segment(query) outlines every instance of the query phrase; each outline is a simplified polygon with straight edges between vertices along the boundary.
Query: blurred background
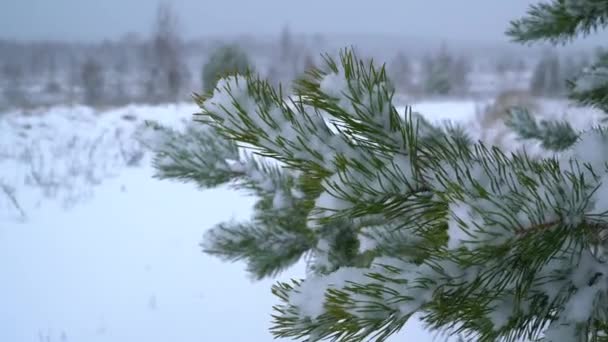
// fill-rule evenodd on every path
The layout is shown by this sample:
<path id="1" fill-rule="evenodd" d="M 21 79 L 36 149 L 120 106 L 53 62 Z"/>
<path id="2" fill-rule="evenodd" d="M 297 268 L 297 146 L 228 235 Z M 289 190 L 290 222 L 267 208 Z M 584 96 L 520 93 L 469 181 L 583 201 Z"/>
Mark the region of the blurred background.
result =
<path id="1" fill-rule="evenodd" d="M 256 283 L 248 280 L 243 263 L 227 264 L 202 254 L 198 245 L 205 229 L 225 220 L 249 218 L 253 200 L 226 188 L 207 190 L 153 179 L 148 152 L 134 139 L 139 126 L 148 118 L 180 128 L 197 109 L 191 94 L 211 91 L 222 73 L 251 69 L 275 85 L 287 86 L 313 67 L 323 67 L 322 53 L 336 57 L 341 48 L 352 47 L 362 59 L 384 65 L 396 89 L 395 106 L 410 105 L 431 119 L 467 122 L 480 138 L 510 149 L 517 143 L 505 133 L 501 120 L 507 105 L 526 104 L 540 115 L 566 116 L 578 113 L 566 100 L 567 81 L 605 52 L 600 46 L 606 36 L 594 36 L 568 47 L 522 46 L 509 42 L 504 33 L 510 21 L 523 16 L 533 0 L 490 1 L 388 0 L 227 1 L 181 0 L 159 2 L 148 0 L 0 0 L 0 304 L 0 342 L 168 341 L 253 342 L 273 340 L 268 330 L 272 305 L 276 302 L 269 289 L 275 278 Z M 394 341 L 425 341 L 434 338 L 413 320 Z M 303 263 L 278 277 L 282 279 L 304 276 Z M 576 129 L 592 123 L 593 116 L 574 123 Z"/>
<path id="2" fill-rule="evenodd" d="M 144 0 L 94 2 L 71 0 L 4 0 L 0 14 L 0 110 L 40 108 L 44 106 L 85 104 L 105 108 L 137 103 L 153 104 L 188 101 L 193 93 L 213 86 L 205 83 L 204 68 L 219 68 L 208 64 L 213 54 L 229 46 L 237 46 L 223 58 L 237 58 L 232 63 L 248 65 L 275 84 L 287 84 L 310 68 L 322 64 L 321 53 L 336 54 L 340 48 L 353 46 L 362 58 L 375 60 L 378 64 L 385 63 L 398 91 L 408 101 L 431 97 L 488 97 L 507 89 L 526 89 L 539 95 L 560 96 L 565 93 L 565 80 L 593 61 L 601 37 L 594 37 L 580 44 L 560 49 L 538 46 L 531 48 L 510 43 L 504 34 L 509 22 L 523 15 L 531 1 L 519 0 L 504 2 L 471 1 L 466 4 L 448 4 L 443 1 L 408 1 L 386 0 L 370 3 L 359 1 L 287 1 L 269 0 L 254 2 L 177 0 L 160 3 Z"/>

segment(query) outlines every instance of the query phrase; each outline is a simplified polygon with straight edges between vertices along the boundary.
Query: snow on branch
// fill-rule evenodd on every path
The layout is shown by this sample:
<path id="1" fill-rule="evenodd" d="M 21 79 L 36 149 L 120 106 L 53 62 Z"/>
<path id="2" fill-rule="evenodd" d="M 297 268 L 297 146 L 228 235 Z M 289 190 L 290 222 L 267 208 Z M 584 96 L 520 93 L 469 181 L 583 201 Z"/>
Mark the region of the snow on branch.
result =
<path id="1" fill-rule="evenodd" d="M 597 63 L 589 68 L 585 68 L 579 76 L 570 83 L 571 98 L 582 105 L 598 108 L 606 112 L 608 111 L 608 55 L 603 55 Z"/>
<path id="2" fill-rule="evenodd" d="M 514 108 L 509 112 L 509 116 L 505 124 L 515 132 L 522 139 L 538 141 L 544 149 L 554 151 L 562 151 L 571 147 L 577 140 L 579 135 L 569 123 L 565 121 L 557 121 L 543 120 L 539 122 L 532 116 L 528 110 L 521 108 Z"/>
<path id="3" fill-rule="evenodd" d="M 272 289 L 282 302 L 275 307 L 273 335 L 313 341 L 325 339 L 340 341 L 383 340 L 397 331 L 417 312 L 430 329 L 488 340 L 513 340 L 518 337 L 560 336 L 569 342 L 584 332 L 602 328 L 589 323 L 604 319 L 607 305 L 606 237 L 608 232 L 608 139 L 601 128 L 579 133 L 565 123 L 535 122 L 527 112 L 513 111 L 510 126 L 524 139 L 536 139 L 557 153 L 550 159 L 534 159 L 522 152 L 508 154 L 472 141 L 460 126 L 434 126 L 412 112 L 400 116 L 392 102 L 393 90 L 383 68 L 359 61 L 353 52 L 346 50 L 337 61 L 327 55 L 325 71 L 315 70 L 294 85 L 294 93 L 288 96 L 251 74 L 224 78 L 210 97 L 197 97 L 201 110 L 184 134 L 158 128 L 163 142 L 156 146 L 155 166 L 161 178 L 188 180 L 206 188 L 226 183 L 237 189 L 245 189 L 258 198 L 251 222 L 218 224 L 207 233 L 202 244 L 204 251 L 230 261 L 243 260 L 254 279 L 273 276 L 306 256 L 308 263 L 307 278 L 277 285 Z"/>

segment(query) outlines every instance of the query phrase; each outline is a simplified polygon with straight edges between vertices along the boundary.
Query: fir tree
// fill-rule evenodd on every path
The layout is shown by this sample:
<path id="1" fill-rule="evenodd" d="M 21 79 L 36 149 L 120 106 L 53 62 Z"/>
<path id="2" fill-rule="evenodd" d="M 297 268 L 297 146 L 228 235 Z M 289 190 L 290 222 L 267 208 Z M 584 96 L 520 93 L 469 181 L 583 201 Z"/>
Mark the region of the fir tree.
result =
<path id="1" fill-rule="evenodd" d="M 218 80 L 227 75 L 238 73 L 246 73 L 251 68 L 251 64 L 247 55 L 246 52 L 236 45 L 232 44 L 219 47 L 213 52 L 202 68 L 201 79 L 203 86 L 203 90 L 206 92 L 211 92 L 216 87 Z"/>
<path id="2" fill-rule="evenodd" d="M 530 84 L 530 90 L 532 94 L 539 96 L 555 96 L 564 95 L 567 80 L 570 75 L 566 75 L 561 65 L 560 59 L 558 55 L 551 51 L 546 51 L 543 56 L 539 61 L 534 70 Z"/>
<path id="3" fill-rule="evenodd" d="M 434 95 L 447 95 L 454 90 L 452 85 L 450 72 L 453 62 L 453 58 L 448 52 L 446 47 L 443 45 L 436 56 L 426 56 L 423 61 L 424 83 L 423 83 L 425 92 Z"/>
<path id="4" fill-rule="evenodd" d="M 274 307 L 272 333 L 277 337 L 314 341 L 382 341 L 401 329 L 415 312 L 429 329 L 471 340 L 488 341 L 544 340 L 549 341 L 602 341 L 608 339 L 608 269 L 605 249 L 608 224 L 608 136 L 602 128 L 577 133 L 565 122 L 537 122 L 523 110 L 513 110 L 508 124 L 524 139 L 541 141 L 549 155 L 533 158 L 524 152 L 508 154 L 469 139 L 463 129 L 456 126 L 433 126 L 409 109 L 404 117 L 392 104 L 393 91 L 384 68 L 361 62 L 349 49 L 336 60 L 326 56 L 326 71 L 314 70 L 307 77 L 295 83 L 291 97 L 252 74 L 223 78 L 211 95 L 196 97 L 201 111 L 184 133 L 151 123 L 149 129 L 153 139 L 141 138 L 157 152 L 154 162 L 158 178 L 192 182 L 205 189 L 225 183 L 259 197 L 251 222 L 225 222 L 210 229 L 204 237 L 202 249 L 227 261 L 245 261 L 253 278 L 271 277 L 305 257 L 309 261 L 307 278 L 274 285 L 273 291 L 281 302 Z M 551 41 L 558 44 L 608 24 L 608 2 L 595 0 L 556 0 L 532 7 L 525 18 L 513 22 L 508 34 L 519 42 Z M 571 83 L 572 96 L 577 102 L 604 109 L 608 104 L 607 61 L 603 59 Z"/>
<path id="5" fill-rule="evenodd" d="M 435 95 L 450 95 L 467 93 L 468 74 L 470 67 L 465 59 L 461 57 L 456 57 L 451 54 L 446 45 L 442 45 L 436 56 L 427 56 L 422 62 L 424 79 L 423 84 L 424 89 L 428 94 Z"/>
<path id="6" fill-rule="evenodd" d="M 399 51 L 387 67 L 387 71 L 392 79 L 395 83 L 396 90 L 399 92 L 408 92 L 412 90 L 413 80 L 413 71 L 412 64 L 410 60 L 404 52 Z"/>

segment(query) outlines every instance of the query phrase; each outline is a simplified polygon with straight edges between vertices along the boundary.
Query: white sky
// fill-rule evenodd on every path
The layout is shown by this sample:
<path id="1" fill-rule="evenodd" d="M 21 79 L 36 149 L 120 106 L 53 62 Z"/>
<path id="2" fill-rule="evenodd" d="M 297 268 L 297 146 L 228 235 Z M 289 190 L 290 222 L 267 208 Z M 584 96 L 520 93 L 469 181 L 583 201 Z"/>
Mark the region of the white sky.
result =
<path id="1" fill-rule="evenodd" d="M 251 33 L 276 33 L 286 24 L 295 32 L 320 33 L 399 33 L 407 36 L 474 41 L 505 41 L 504 32 L 510 20 L 524 15 L 530 3 L 537 2 L 529 0 L 469 0 L 463 1 L 441 0 L 215 0 L 168 0 L 173 4 L 181 18 L 182 31 L 188 37 L 207 35 Z M 91 40 L 117 37 L 128 31 L 146 33 L 150 29 L 158 1 L 152 0 L 0 0 L 0 38 Z"/>

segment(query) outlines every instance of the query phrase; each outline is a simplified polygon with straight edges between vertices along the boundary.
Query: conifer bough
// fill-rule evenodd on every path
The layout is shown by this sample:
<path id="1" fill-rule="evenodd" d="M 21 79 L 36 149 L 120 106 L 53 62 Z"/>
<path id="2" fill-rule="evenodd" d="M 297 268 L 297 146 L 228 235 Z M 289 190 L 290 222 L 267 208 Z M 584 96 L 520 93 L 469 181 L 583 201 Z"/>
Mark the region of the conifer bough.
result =
<path id="1" fill-rule="evenodd" d="M 606 252 L 608 225 L 608 134 L 600 127 L 578 133 L 567 122 L 537 121 L 524 109 L 514 110 L 507 124 L 524 139 L 539 141 L 548 153 L 534 158 L 521 151 L 509 154 L 472 140 L 460 126 L 431 124 L 410 110 L 400 114 L 392 103 L 393 88 L 383 68 L 361 62 L 351 50 L 344 50 L 337 61 L 326 55 L 324 71 L 314 69 L 286 94 L 253 74 L 235 75 L 222 79 L 212 94 L 195 97 L 201 109 L 184 133 L 153 124 L 145 141 L 155 150 L 156 177 L 193 182 L 204 189 L 226 184 L 258 197 L 251 222 L 224 222 L 208 230 L 201 245 L 205 252 L 229 261 L 245 261 L 249 274 L 258 279 L 273 276 L 304 258 L 307 262 L 307 278 L 274 285 L 273 292 L 281 302 L 274 307 L 272 332 L 274 336 L 307 341 L 382 341 L 401 329 L 414 313 L 432 331 L 476 341 L 608 341 L 608 269 Z M 556 44 L 606 25 L 608 1 L 588 0 L 556 0 L 532 7 L 527 16 L 512 23 L 508 34 L 521 43 L 548 39 Z M 607 60 L 602 60 L 571 82 L 572 99 L 586 105 L 607 109 Z"/>

